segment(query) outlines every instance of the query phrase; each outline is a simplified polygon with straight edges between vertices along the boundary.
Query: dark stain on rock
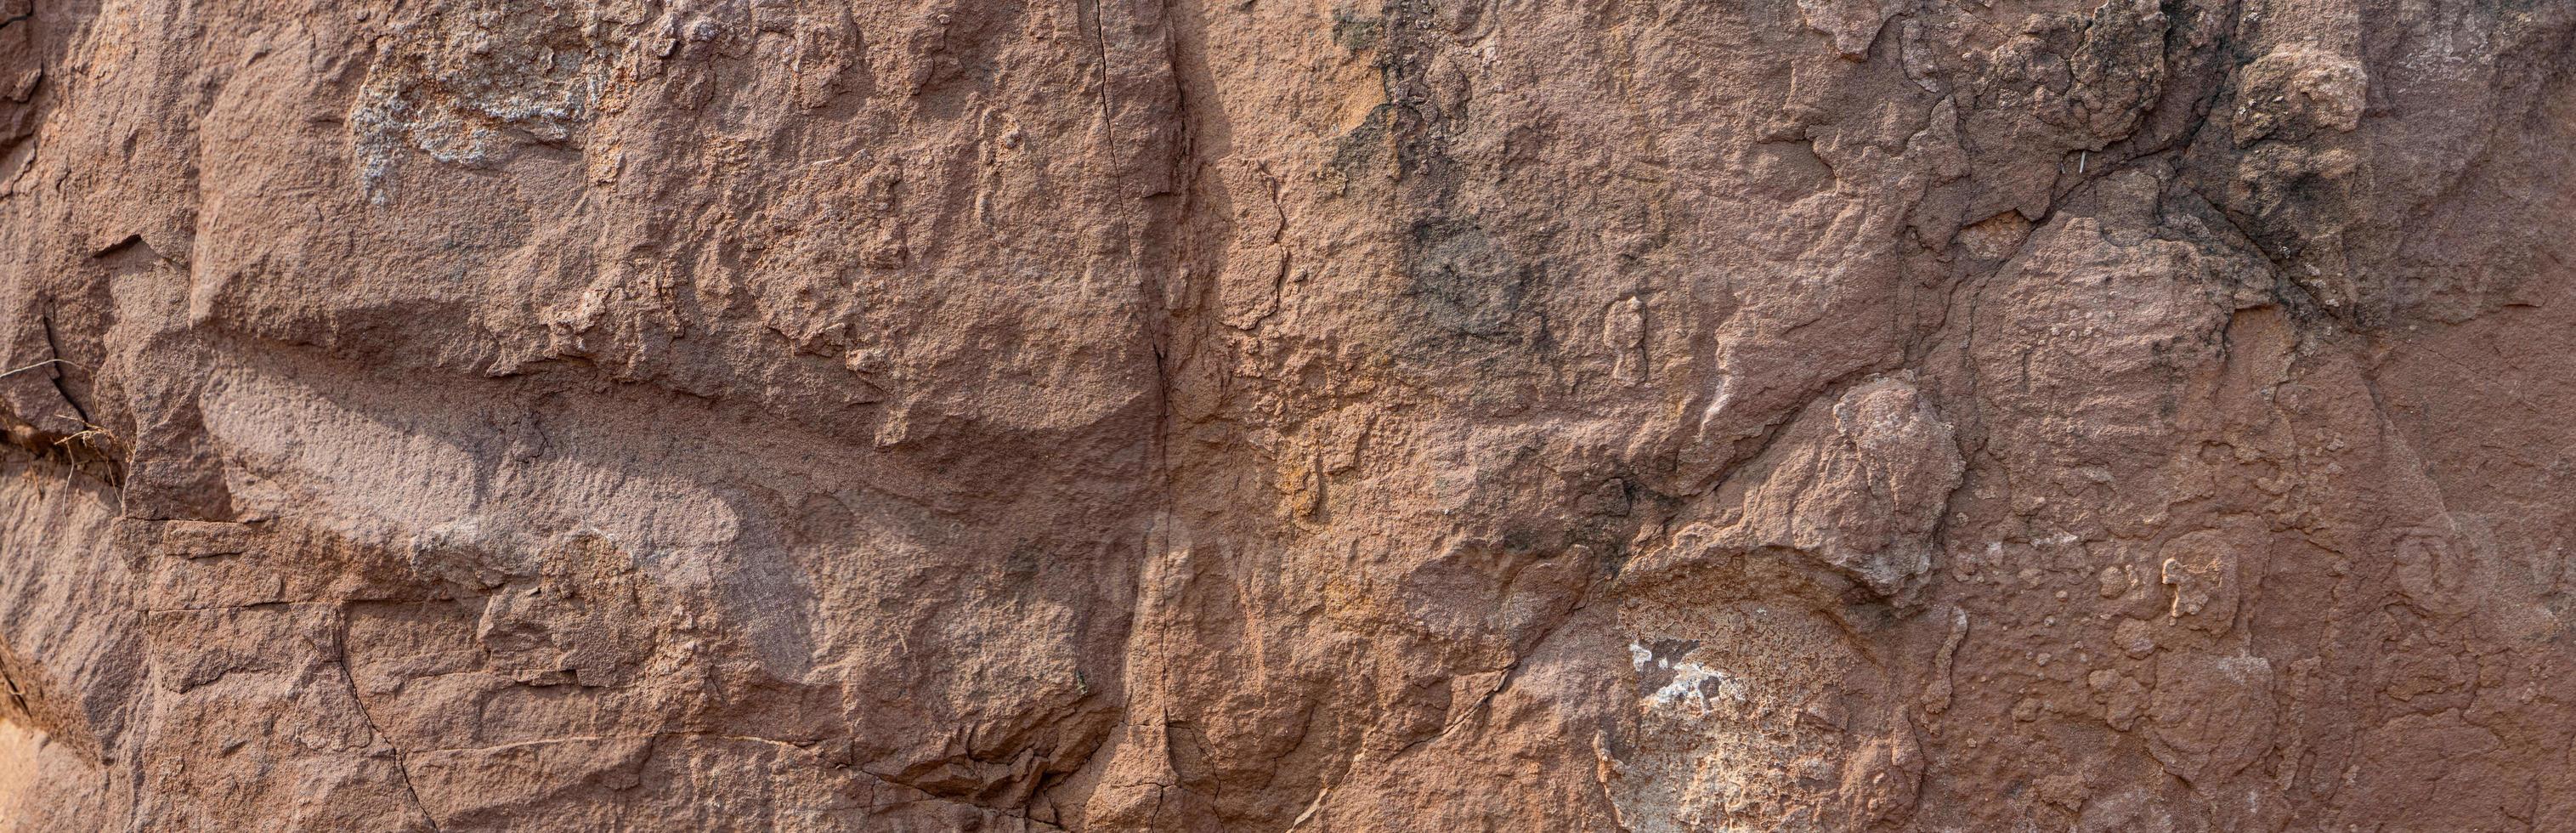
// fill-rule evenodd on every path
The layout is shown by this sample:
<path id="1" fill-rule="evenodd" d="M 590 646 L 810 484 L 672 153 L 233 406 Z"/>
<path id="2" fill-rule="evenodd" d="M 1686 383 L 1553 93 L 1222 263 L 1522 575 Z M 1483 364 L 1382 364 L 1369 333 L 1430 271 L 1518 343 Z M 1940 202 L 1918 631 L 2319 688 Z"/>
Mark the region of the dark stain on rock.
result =
<path id="1" fill-rule="evenodd" d="M 1347 51 L 1360 52 L 1375 49 L 1382 41 L 1384 28 L 1380 19 L 1362 18 L 1348 10 L 1336 10 L 1333 14 L 1332 38 L 1336 44 Z"/>
<path id="2" fill-rule="evenodd" d="M 1454 221 L 1434 220 L 1416 223 L 1408 240 L 1406 261 L 1410 271 L 1409 293 L 1416 298 L 1428 324 L 1445 333 L 1491 340 L 1510 337 L 1535 284 L 1533 270 L 1518 263 L 1479 226 Z"/>

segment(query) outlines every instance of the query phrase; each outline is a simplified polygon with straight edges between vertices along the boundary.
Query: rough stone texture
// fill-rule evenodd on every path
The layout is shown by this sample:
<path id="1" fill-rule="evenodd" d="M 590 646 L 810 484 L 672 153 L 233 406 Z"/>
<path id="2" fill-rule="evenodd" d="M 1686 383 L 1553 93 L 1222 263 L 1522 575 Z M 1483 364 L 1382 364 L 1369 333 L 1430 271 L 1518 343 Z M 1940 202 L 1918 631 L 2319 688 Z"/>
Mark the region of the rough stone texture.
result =
<path id="1" fill-rule="evenodd" d="M 636 829 L 1222 831 L 2487 831 L 2576 829 L 2576 236 L 2576 5 L 2545 0 L 894 0 L 0 1 L 0 785 L 0 828 L 31 831 Z"/>

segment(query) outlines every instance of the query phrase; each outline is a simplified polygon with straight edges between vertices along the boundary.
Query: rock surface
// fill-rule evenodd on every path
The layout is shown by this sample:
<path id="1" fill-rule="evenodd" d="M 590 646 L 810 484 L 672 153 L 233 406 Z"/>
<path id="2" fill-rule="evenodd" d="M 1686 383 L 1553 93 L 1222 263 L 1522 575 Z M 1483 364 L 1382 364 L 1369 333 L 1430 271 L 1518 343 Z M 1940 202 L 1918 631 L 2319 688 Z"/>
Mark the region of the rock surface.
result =
<path id="1" fill-rule="evenodd" d="M 2523 0 L 1766 0 L 1685 3 L 1510 0 L 454 0 L 0 0 L 0 828 L 19 830 L 2121 831 L 2568 830 L 2576 817 L 2576 237 L 2576 4 Z"/>

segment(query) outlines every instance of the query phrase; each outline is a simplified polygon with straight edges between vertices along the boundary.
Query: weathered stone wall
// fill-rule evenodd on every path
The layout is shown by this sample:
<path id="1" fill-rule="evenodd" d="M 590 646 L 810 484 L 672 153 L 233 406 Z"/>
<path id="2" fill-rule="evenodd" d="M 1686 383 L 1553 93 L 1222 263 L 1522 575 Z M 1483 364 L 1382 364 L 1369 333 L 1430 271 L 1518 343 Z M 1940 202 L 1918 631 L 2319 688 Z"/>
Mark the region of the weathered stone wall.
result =
<path id="1" fill-rule="evenodd" d="M 0 829 L 641 829 L 1217 831 L 2431 831 L 2576 829 L 2576 235 L 2576 4 L 2531 0 L 894 0 L 0 1 Z"/>

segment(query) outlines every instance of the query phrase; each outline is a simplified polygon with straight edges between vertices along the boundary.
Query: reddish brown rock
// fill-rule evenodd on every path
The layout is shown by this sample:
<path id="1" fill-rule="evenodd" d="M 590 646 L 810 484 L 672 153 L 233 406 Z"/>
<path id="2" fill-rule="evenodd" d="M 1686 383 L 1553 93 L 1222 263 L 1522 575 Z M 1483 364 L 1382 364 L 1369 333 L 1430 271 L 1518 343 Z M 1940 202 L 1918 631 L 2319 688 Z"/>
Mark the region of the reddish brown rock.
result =
<path id="1" fill-rule="evenodd" d="M 255 829 L 2381 831 L 2567 830 L 2576 814 L 2575 502 L 2576 262 L 2576 5 L 2395 0 L 1540 2 L 1441 0 L 334 3 L 0 0 L 0 829 Z"/>

